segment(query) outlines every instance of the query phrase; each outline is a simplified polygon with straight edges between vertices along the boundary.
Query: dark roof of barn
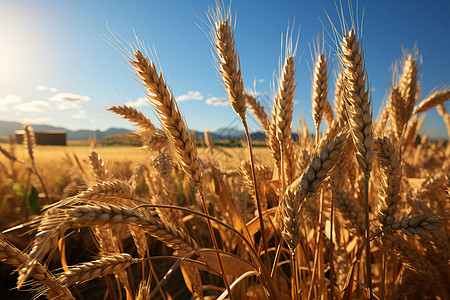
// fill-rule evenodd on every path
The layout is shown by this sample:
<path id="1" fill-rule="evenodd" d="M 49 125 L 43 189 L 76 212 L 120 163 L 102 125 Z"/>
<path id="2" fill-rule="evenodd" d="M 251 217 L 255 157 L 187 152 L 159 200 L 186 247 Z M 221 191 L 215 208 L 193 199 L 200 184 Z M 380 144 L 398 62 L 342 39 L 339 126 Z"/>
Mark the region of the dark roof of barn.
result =
<path id="1" fill-rule="evenodd" d="M 52 131 L 45 131 L 35 132 L 35 134 L 66 134 L 66 131 L 64 130 L 54 130 Z M 17 130 L 16 129 L 15 134 L 23 134 L 25 133 L 24 130 Z"/>

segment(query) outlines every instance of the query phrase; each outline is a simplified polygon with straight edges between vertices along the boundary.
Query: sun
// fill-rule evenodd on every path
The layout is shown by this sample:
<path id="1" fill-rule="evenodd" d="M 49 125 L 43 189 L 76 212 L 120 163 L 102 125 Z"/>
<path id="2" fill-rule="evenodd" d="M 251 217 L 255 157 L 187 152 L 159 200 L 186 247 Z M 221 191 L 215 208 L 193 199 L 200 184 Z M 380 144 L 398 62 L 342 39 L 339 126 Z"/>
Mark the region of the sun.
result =
<path id="1" fill-rule="evenodd" d="M 18 78 L 19 72 L 18 64 L 20 64 L 20 53 L 22 52 L 20 48 L 20 41 L 17 37 L 16 39 L 11 38 L 12 34 L 9 32 L 6 34 L 1 34 L 0 37 L 0 91 L 7 87 L 11 87 L 11 85 L 14 85 L 14 78 Z"/>

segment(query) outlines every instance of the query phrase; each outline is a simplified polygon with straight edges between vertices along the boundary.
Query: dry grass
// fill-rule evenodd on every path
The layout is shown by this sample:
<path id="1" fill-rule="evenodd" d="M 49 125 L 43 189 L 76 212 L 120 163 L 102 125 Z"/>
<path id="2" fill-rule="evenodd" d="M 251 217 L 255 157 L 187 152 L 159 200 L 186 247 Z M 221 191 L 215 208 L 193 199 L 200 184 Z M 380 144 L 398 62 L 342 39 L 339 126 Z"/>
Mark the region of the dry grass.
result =
<path id="1" fill-rule="evenodd" d="M 291 137 L 296 80 L 296 62 L 291 39 L 287 40 L 272 108 L 266 108 L 244 88 L 229 10 L 220 7 L 209 12 L 212 44 L 217 52 L 217 67 L 232 107 L 240 117 L 248 138 L 241 148 L 222 148 L 215 146 L 208 131 L 204 134 L 207 147 L 198 149 L 161 71 L 143 49 L 120 49 L 143 85 L 149 101 L 157 113 L 162 130 L 157 130 L 144 114 L 128 106 L 112 106 L 109 110 L 140 127 L 136 134 L 143 147 L 65 147 L 34 146 L 31 126 L 26 126 L 26 145 L 3 144 L 0 149 L 0 227 L 6 230 L 0 238 L 0 262 L 18 270 L 14 277 L 19 291 L 31 286 L 36 293 L 51 299 L 236 299 L 404 299 L 410 295 L 423 299 L 449 299 L 450 282 L 449 247 L 450 145 L 442 141 L 433 143 L 417 135 L 425 118 L 417 115 L 436 106 L 450 130 L 449 115 L 443 104 L 448 100 L 448 90 L 439 90 L 420 102 L 419 60 L 417 55 L 405 55 L 401 70 L 389 91 L 389 100 L 379 121 L 372 119 L 372 105 L 366 82 L 363 48 L 353 27 L 336 41 L 341 48 L 336 79 L 331 81 L 325 57 L 319 54 L 314 73 L 313 93 L 315 128 L 311 130 L 301 121 L 297 141 Z M 252 148 L 246 121 L 246 105 L 258 120 L 267 137 L 266 148 Z M 336 86 L 334 108 L 328 100 L 328 84 L 334 81 Z M 326 130 L 318 131 L 323 117 L 326 121 Z M 78 244 L 86 251 L 77 257 Z"/>

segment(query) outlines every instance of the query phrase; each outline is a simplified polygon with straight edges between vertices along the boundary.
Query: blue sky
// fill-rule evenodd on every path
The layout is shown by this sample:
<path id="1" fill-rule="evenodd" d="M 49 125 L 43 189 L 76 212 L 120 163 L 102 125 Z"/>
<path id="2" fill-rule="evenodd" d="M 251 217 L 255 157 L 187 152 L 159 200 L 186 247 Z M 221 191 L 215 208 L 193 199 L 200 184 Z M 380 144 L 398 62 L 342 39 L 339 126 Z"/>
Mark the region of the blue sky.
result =
<path id="1" fill-rule="evenodd" d="M 105 111 L 108 106 L 131 102 L 140 104 L 143 111 L 156 123 L 152 109 L 141 99 L 145 94 L 117 51 L 98 35 L 111 36 L 106 25 L 129 42 L 135 41 L 133 30 L 141 41 L 155 49 L 166 78 L 170 83 L 190 129 L 213 131 L 222 127 L 240 127 L 234 112 L 224 99 L 225 95 L 220 87 L 211 52 L 211 44 L 202 29 L 207 31 L 205 12 L 214 1 L 118 1 L 0 0 L 0 120 L 24 121 L 62 126 L 72 129 L 105 129 L 109 127 L 133 127 L 128 123 Z M 402 48 L 411 49 L 416 46 L 422 58 L 421 75 L 422 98 L 438 87 L 448 87 L 450 83 L 450 40 L 448 36 L 450 5 L 449 1 L 386 1 L 359 1 L 359 15 L 364 7 L 363 45 L 366 52 L 366 68 L 373 90 L 374 116 L 378 114 L 392 80 L 392 64 L 402 58 Z M 240 57 L 245 87 L 252 90 L 256 81 L 256 92 L 267 93 L 262 99 L 269 109 L 274 71 L 278 70 L 282 34 L 295 19 L 294 32 L 300 31 L 297 79 L 299 79 L 294 108 L 294 128 L 302 113 L 312 129 L 311 104 L 310 45 L 323 30 L 332 28 L 323 9 L 326 10 L 335 24 L 340 24 L 333 1 L 250 1 L 234 0 L 232 4 L 232 11 L 237 13 L 235 38 Z M 422 131 L 434 138 L 446 138 L 446 127 L 434 108 L 428 114 Z M 331 50 L 332 68 L 338 67 L 335 52 Z M 258 130 L 256 122 L 250 120 L 251 130 Z M 328 98 L 332 101 L 333 83 Z"/>

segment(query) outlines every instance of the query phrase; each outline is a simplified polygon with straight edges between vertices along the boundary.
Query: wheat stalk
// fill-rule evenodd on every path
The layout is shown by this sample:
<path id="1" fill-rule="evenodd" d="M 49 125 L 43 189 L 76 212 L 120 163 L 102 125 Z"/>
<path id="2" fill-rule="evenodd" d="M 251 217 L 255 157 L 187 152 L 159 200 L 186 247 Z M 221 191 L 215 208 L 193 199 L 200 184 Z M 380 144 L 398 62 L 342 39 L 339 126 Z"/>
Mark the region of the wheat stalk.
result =
<path id="1" fill-rule="evenodd" d="M 225 89 L 226 89 L 230 103 L 232 107 L 238 115 L 243 125 L 246 135 L 252 172 L 252 179 L 257 190 L 255 167 L 254 167 L 252 147 L 248 126 L 245 115 L 246 109 L 246 100 L 243 81 L 237 54 L 234 38 L 234 32 L 231 28 L 231 17 L 229 13 L 224 14 L 218 2 L 215 12 L 211 12 L 211 18 L 214 24 L 211 26 L 213 30 L 213 36 L 212 40 L 215 46 L 217 55 L 218 71 L 223 80 Z M 265 228 L 263 219 L 262 204 L 260 200 L 258 191 L 255 192 L 256 199 L 264 250 L 266 254 L 266 265 L 268 268 L 270 263 L 268 257 L 267 244 L 265 232 Z M 233 297 L 227 280 L 224 275 L 224 280 L 226 285 L 227 291 L 231 298 Z M 220 263 L 223 274 L 223 267 L 222 267 L 219 254 L 216 254 Z"/>
<path id="2" fill-rule="evenodd" d="M 366 177 L 365 182 L 365 215 L 366 237 L 366 266 L 367 282 L 369 289 L 369 298 L 372 299 L 372 288 L 370 250 L 369 231 L 370 226 L 369 221 L 369 202 L 368 187 L 370 174 L 374 157 L 374 149 L 372 119 L 371 105 L 371 101 L 365 87 L 366 79 L 364 60 L 364 55 L 356 38 L 355 30 L 351 28 L 350 32 L 342 37 L 341 46 L 342 53 L 340 57 L 344 66 L 345 105 L 348 119 L 348 123 L 351 131 L 355 148 L 355 155 L 358 163 Z"/>
<path id="3" fill-rule="evenodd" d="M 115 255 L 119 254 L 121 249 L 123 248 L 120 241 L 111 228 L 100 228 L 96 226 L 93 228 L 93 232 L 98 242 L 99 249 L 102 256 Z M 115 275 L 120 281 L 124 286 L 127 292 L 132 290 L 128 279 L 127 274 L 124 270 L 116 270 Z"/>

